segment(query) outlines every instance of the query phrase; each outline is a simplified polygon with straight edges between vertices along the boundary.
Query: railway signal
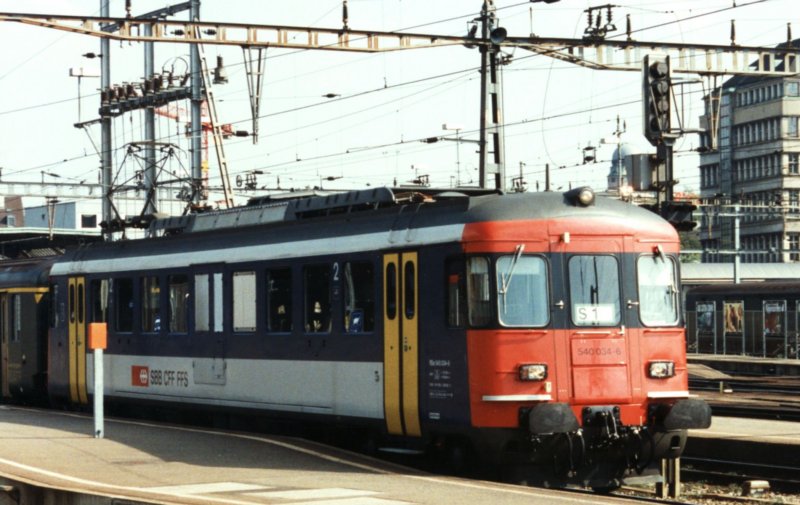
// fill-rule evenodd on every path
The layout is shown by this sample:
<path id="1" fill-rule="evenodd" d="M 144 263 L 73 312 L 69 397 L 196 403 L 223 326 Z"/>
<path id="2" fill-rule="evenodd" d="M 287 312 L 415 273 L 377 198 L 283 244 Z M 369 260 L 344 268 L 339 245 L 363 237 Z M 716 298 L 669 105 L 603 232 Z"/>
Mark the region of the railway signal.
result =
<path id="1" fill-rule="evenodd" d="M 654 145 L 658 145 L 670 134 L 671 126 L 671 75 L 670 60 L 668 55 L 658 55 L 650 54 L 644 56 L 643 63 L 643 128 L 645 137 Z"/>

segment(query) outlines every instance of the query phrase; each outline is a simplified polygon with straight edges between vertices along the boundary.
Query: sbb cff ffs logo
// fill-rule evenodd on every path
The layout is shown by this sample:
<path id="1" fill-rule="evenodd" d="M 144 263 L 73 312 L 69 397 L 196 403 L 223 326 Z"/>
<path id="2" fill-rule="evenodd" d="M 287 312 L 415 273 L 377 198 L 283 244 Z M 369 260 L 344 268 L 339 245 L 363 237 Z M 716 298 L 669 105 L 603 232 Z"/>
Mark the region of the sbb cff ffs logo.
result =
<path id="1" fill-rule="evenodd" d="M 131 366 L 131 378 L 133 386 L 142 387 L 149 387 L 149 367 L 145 366 Z"/>

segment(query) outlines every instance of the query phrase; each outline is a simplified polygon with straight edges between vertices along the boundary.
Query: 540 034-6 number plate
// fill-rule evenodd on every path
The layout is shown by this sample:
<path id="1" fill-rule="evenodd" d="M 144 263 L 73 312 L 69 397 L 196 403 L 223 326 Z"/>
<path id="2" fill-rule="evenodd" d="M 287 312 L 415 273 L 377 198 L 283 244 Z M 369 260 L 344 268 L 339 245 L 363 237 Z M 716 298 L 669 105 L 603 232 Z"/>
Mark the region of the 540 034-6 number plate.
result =
<path id="1" fill-rule="evenodd" d="M 617 365 L 627 363 L 627 353 L 625 340 L 621 338 L 612 339 L 604 338 L 602 339 L 576 339 L 572 341 L 572 358 L 573 364 L 580 365 Z"/>

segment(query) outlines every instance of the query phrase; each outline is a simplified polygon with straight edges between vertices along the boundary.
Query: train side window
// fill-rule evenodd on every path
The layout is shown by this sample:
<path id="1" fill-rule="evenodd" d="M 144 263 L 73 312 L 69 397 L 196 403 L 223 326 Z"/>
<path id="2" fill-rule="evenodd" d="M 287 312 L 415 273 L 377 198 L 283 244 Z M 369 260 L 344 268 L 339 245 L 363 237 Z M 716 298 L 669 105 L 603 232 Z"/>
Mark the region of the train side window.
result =
<path id="1" fill-rule="evenodd" d="M 133 280 L 130 278 L 115 279 L 113 287 L 114 291 L 115 321 L 115 330 L 119 332 L 131 332 L 133 329 Z"/>
<path id="2" fill-rule="evenodd" d="M 188 276 L 182 274 L 168 275 L 168 294 L 169 298 L 168 302 L 169 314 L 169 332 L 174 333 L 186 333 L 188 329 L 189 286 Z"/>
<path id="3" fill-rule="evenodd" d="M 404 285 L 403 293 L 404 297 L 403 303 L 404 305 L 405 317 L 412 320 L 415 316 L 416 304 L 416 283 L 415 264 L 411 261 L 406 261 L 404 265 L 403 277 Z"/>
<path id="4" fill-rule="evenodd" d="M 77 304 L 78 306 L 77 310 L 77 314 L 78 322 L 82 324 L 85 322 L 85 287 L 83 282 L 78 283 L 77 296 Z"/>
<path id="5" fill-rule="evenodd" d="M 611 256 L 583 255 L 577 255 L 570 258 L 568 265 L 572 322 L 578 326 L 613 326 L 619 324 L 621 315 L 620 308 L 620 285 L 618 263 L 617 259 Z"/>
<path id="6" fill-rule="evenodd" d="M 68 307 L 69 315 L 68 315 L 70 323 L 74 323 L 76 318 L 75 297 L 76 296 L 75 291 L 75 285 L 72 283 L 70 283 L 68 291 Z"/>
<path id="7" fill-rule="evenodd" d="M 304 324 L 306 332 L 329 332 L 331 327 L 330 282 L 331 266 L 326 264 L 324 265 L 311 265 L 304 267 L 303 273 L 304 283 Z"/>
<path id="8" fill-rule="evenodd" d="M 10 342 L 20 342 L 20 338 L 22 330 L 22 299 L 20 294 L 13 294 L 11 297 L 11 321 L 10 323 L 11 331 Z"/>
<path id="9" fill-rule="evenodd" d="M 141 314 L 142 332 L 151 332 L 155 333 L 160 332 L 161 328 L 160 307 L 160 292 L 159 278 L 155 276 L 147 276 L 141 278 Z"/>
<path id="10" fill-rule="evenodd" d="M 387 319 L 391 320 L 395 319 L 397 312 L 397 276 L 396 265 L 393 263 L 389 263 L 386 267 L 385 277 L 386 295 L 386 315 Z"/>
<path id="11" fill-rule="evenodd" d="M 292 282 L 291 268 L 280 268 L 266 271 L 267 315 L 267 332 L 288 332 L 292 331 L 292 294 L 291 290 Z"/>
<path id="12" fill-rule="evenodd" d="M 214 273 L 212 285 L 213 287 L 213 331 L 216 333 L 220 333 L 224 331 L 224 311 L 223 284 L 224 278 L 223 273 Z"/>
<path id="13" fill-rule="evenodd" d="M 58 307 L 62 303 L 59 294 L 58 284 L 50 284 L 51 302 L 49 308 L 49 312 L 50 324 L 51 328 L 56 328 L 59 326 Z"/>
<path id="14" fill-rule="evenodd" d="M 374 319 L 375 303 L 374 299 L 375 281 L 374 268 L 372 262 L 347 262 L 344 266 L 344 331 L 350 333 L 372 332 L 374 328 Z"/>
<path id="15" fill-rule="evenodd" d="M 238 332 L 251 332 L 256 330 L 256 276 L 254 271 L 247 271 L 245 272 L 234 272 L 233 277 L 233 331 Z"/>
<path id="16" fill-rule="evenodd" d="M 498 302 L 498 316 L 501 325 L 515 327 L 541 327 L 547 325 L 549 318 L 549 299 L 547 275 L 547 267 L 543 258 L 531 256 L 503 256 L 497 259 L 496 267 Z"/>
<path id="17" fill-rule="evenodd" d="M 447 323 L 449 327 L 456 328 L 461 328 L 465 326 L 466 320 L 466 294 L 464 274 L 465 265 L 463 259 L 452 259 L 447 261 L 446 266 L 447 317 Z"/>
<path id="18" fill-rule="evenodd" d="M 489 325 L 491 323 L 492 313 L 490 288 L 489 265 L 488 259 L 484 257 L 473 257 L 468 259 L 467 266 L 468 270 L 467 279 L 468 309 L 468 316 L 470 325 L 480 327 Z"/>
<path id="19" fill-rule="evenodd" d="M 649 255 L 639 257 L 637 261 L 637 270 L 639 305 L 640 317 L 643 324 L 649 326 L 673 326 L 679 323 L 679 291 L 677 287 L 677 275 L 674 260 L 670 258 L 666 258 L 662 255 Z"/>
<path id="20" fill-rule="evenodd" d="M 194 323 L 195 327 L 195 331 L 202 332 L 206 332 L 210 330 L 210 305 L 209 274 L 198 274 L 194 276 L 194 308 L 195 318 Z"/>
<path id="21" fill-rule="evenodd" d="M 110 290 L 110 281 L 107 279 L 92 279 L 89 284 L 91 300 L 91 322 L 108 322 L 108 310 Z"/>

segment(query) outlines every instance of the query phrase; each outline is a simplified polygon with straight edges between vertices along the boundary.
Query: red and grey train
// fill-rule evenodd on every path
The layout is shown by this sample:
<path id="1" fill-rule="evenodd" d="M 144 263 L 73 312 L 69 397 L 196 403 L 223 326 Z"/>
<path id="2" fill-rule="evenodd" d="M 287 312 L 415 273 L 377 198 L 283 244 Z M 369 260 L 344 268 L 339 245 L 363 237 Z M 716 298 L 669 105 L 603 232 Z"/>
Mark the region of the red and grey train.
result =
<path id="1" fill-rule="evenodd" d="M 108 330 L 104 380 L 106 401 L 272 416 L 363 430 L 387 443 L 474 451 L 481 459 L 529 470 L 531 482 L 613 489 L 627 477 L 652 474 L 661 459 L 679 457 L 685 445 L 687 429 L 709 427 L 710 408 L 689 394 L 678 272 L 679 239 L 671 226 L 653 213 L 618 201 L 596 197 L 587 187 L 563 193 L 479 194 L 433 191 L 426 194 L 381 188 L 309 197 L 256 199 L 238 209 L 156 220 L 150 225 L 155 238 L 90 245 L 41 262 L 10 265 L 1 274 L 3 395 L 14 398 L 37 393 L 54 402 L 87 405 L 93 392 L 93 356 L 87 349 L 87 324 L 106 321 Z M 29 313 L 45 328 L 28 326 Z"/>

